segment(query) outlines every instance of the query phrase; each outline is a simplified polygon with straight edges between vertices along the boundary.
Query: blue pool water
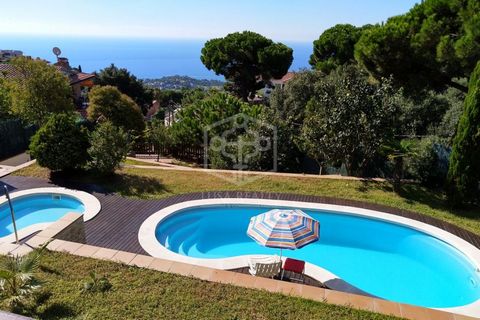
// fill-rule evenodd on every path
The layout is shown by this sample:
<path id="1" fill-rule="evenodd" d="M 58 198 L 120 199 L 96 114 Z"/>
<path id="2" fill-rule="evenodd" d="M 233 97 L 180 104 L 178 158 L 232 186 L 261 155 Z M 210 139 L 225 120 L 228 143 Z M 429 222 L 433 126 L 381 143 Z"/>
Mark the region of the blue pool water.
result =
<path id="1" fill-rule="evenodd" d="M 84 213 L 84 206 L 78 199 L 64 195 L 58 196 L 50 194 L 41 194 L 22 197 L 17 199 L 12 199 L 12 202 L 15 214 L 17 229 L 20 230 L 26 227 L 39 223 L 46 223 L 53 222 L 59 219 L 69 212 L 73 212 Z M 12 234 L 14 231 L 9 207 L 7 202 L 4 204 L 0 205 L 0 237 L 3 237 Z"/>
<path id="2" fill-rule="evenodd" d="M 321 223 L 320 240 L 297 251 L 283 251 L 285 256 L 304 260 L 328 270 L 353 285 L 371 294 L 385 299 L 427 307 L 442 308 L 461 306 L 471 303 L 480 298 L 480 278 L 473 265 L 462 253 L 445 242 L 421 232 L 395 224 L 349 215 L 323 211 L 303 210 Z M 272 208 L 247 206 L 214 206 L 188 209 L 174 215 L 158 225 L 156 231 L 157 240 L 171 251 L 191 257 L 209 259 L 230 257 L 253 254 L 279 254 L 279 250 L 262 247 L 247 236 L 246 231 L 251 217 L 267 211 Z"/>

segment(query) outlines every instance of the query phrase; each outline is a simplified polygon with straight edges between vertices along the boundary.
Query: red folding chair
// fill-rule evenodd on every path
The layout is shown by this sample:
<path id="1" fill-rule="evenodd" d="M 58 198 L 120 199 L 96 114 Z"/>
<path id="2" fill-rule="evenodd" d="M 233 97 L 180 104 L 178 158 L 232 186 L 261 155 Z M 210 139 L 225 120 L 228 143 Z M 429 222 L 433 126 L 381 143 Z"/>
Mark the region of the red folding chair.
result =
<path id="1" fill-rule="evenodd" d="M 296 275 L 299 275 L 299 277 L 294 277 L 290 276 L 289 279 L 294 281 L 298 281 L 299 282 L 304 283 L 305 279 L 304 275 L 305 267 L 305 263 L 304 261 L 288 258 L 286 258 L 282 271 L 281 279 L 283 280 L 284 275 L 285 271 L 290 272 Z"/>

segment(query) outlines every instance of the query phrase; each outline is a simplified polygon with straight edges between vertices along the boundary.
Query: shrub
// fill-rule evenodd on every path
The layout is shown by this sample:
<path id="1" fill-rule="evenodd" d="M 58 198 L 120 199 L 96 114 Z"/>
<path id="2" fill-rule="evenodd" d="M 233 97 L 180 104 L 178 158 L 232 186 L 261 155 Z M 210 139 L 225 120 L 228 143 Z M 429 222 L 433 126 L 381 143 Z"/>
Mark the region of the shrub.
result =
<path id="1" fill-rule="evenodd" d="M 449 200 L 455 205 L 459 205 L 466 202 L 472 202 L 480 198 L 480 119 L 480 61 L 472 74 L 469 85 L 469 90 L 465 102 L 464 111 L 459 123 L 453 146 L 448 177 L 449 185 L 448 192 Z"/>
<path id="2" fill-rule="evenodd" d="M 88 114 L 88 119 L 95 122 L 110 121 L 115 126 L 123 128 L 125 131 L 134 133 L 136 135 L 141 135 L 145 128 L 145 124 L 142 113 L 140 108 L 131 98 L 126 95 L 121 93 L 116 87 L 110 86 L 98 86 L 93 88 L 89 94 L 89 98 L 90 104 L 87 110 Z"/>
<path id="3" fill-rule="evenodd" d="M 45 245 L 27 255 L 21 256 L 16 255 L 14 256 L 10 255 L 6 257 L 4 261 L 0 266 L 0 288 L 2 297 L 12 309 L 17 309 L 23 306 L 41 286 L 41 282 L 36 277 L 36 273 L 38 272 L 41 255 L 47 245 Z"/>
<path id="4" fill-rule="evenodd" d="M 88 150 L 88 153 L 91 158 L 88 167 L 103 174 L 109 174 L 115 171 L 128 154 L 130 145 L 129 142 L 128 134 L 121 128 L 115 126 L 110 122 L 108 121 L 103 123 L 91 134 L 90 139 L 91 146 Z"/>
<path id="5" fill-rule="evenodd" d="M 21 76 L 8 79 L 11 102 L 11 112 L 29 124 L 42 125 L 46 123 L 51 115 L 56 113 L 69 112 L 74 110 L 72 95 L 72 90 L 68 78 L 60 72 L 54 67 L 41 60 L 36 60 L 24 57 L 19 57 L 12 60 L 12 65 Z"/>
<path id="6" fill-rule="evenodd" d="M 241 135 L 235 136 L 235 140 L 222 141 L 214 138 L 210 143 L 208 150 L 208 158 L 211 168 L 216 169 L 228 169 L 245 171 L 258 170 L 258 157 L 262 152 L 256 152 L 254 137 L 247 134 L 243 134 Z"/>
<path id="7" fill-rule="evenodd" d="M 29 147 L 31 156 L 36 158 L 39 165 L 54 170 L 64 170 L 80 168 L 87 162 L 88 158 L 87 150 L 89 146 L 88 135 L 87 130 L 76 123 L 75 119 L 72 115 L 66 114 L 57 114 L 52 116 L 45 125 L 41 127 L 33 137 Z"/>
<path id="8" fill-rule="evenodd" d="M 440 187 L 444 185 L 447 177 L 450 152 L 449 148 L 445 146 L 445 144 L 436 137 L 428 137 L 423 139 L 414 147 L 414 151 L 412 156 L 407 159 L 407 171 L 410 176 L 424 185 L 430 187 Z"/>
<path id="9" fill-rule="evenodd" d="M 86 292 L 92 293 L 99 292 L 104 293 L 110 290 L 112 286 L 112 285 L 106 276 L 99 277 L 95 271 L 91 271 L 89 275 L 90 278 L 86 281 L 84 282 L 82 290 L 83 293 L 88 293 Z"/>

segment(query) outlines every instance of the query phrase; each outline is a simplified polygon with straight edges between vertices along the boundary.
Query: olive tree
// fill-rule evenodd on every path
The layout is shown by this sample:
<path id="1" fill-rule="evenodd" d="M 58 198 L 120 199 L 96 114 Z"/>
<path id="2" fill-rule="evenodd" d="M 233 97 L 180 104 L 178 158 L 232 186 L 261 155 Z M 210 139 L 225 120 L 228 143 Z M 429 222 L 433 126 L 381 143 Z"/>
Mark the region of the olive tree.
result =
<path id="1" fill-rule="evenodd" d="M 316 84 L 314 97 L 308 103 L 301 133 L 301 145 L 304 152 L 317 161 L 321 167 L 327 164 L 336 164 L 343 163 L 350 175 L 361 173 L 377 153 L 381 145 L 393 135 L 393 123 L 397 114 L 397 100 L 391 86 L 391 81 L 384 79 L 379 85 L 368 82 L 368 76 L 354 66 L 344 66 L 334 71 Z"/>

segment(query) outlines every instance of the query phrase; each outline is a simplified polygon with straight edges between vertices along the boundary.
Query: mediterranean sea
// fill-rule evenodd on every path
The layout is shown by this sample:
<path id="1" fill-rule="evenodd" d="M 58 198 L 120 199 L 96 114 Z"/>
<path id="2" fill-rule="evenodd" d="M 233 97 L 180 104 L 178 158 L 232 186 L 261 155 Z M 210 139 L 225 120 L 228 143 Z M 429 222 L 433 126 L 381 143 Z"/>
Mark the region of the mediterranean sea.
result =
<path id="1" fill-rule="evenodd" d="M 52 51 L 52 47 L 59 47 L 62 51 L 61 56 L 68 58 L 72 67 L 81 65 L 83 72 L 90 72 L 97 71 L 106 67 L 113 63 L 117 66 L 126 68 L 139 78 L 160 78 L 164 76 L 183 75 L 199 79 L 223 79 L 222 75 L 218 76 L 213 72 L 206 69 L 200 60 L 201 50 L 206 40 L 199 40 L 132 39 L 120 38 L 53 37 L 49 36 L 12 36 L 0 35 L 0 49 L 21 50 L 26 55 L 52 61 L 56 59 Z M 309 68 L 308 60 L 312 50 L 312 43 L 288 42 L 282 42 L 294 49 L 294 61 L 290 71 L 297 71 L 304 68 Z"/>

